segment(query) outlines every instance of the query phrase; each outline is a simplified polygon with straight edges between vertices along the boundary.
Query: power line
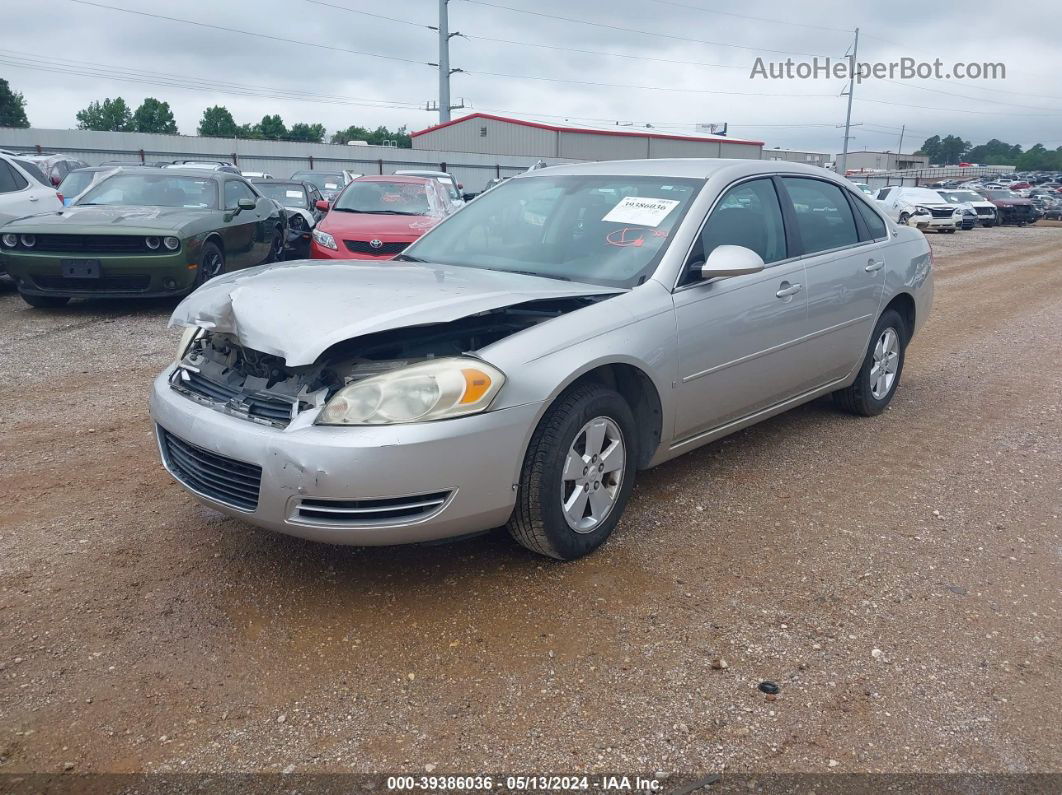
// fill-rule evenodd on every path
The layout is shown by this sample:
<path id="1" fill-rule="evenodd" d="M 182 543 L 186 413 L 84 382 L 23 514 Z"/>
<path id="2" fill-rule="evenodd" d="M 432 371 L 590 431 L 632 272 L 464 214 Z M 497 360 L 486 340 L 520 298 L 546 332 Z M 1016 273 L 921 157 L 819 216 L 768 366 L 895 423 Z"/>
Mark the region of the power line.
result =
<path id="1" fill-rule="evenodd" d="M 10 51 L 0 51 L 0 63 L 18 68 L 135 83 L 197 91 L 206 91 L 232 95 L 333 105 L 343 105 L 382 109 L 421 110 L 420 104 L 402 101 L 315 94 L 285 89 L 223 82 L 217 83 L 198 78 L 149 72 L 90 62 L 80 62 L 49 55 L 42 57 Z"/>
<path id="2" fill-rule="evenodd" d="M 952 91 L 946 91 L 884 78 L 881 81 L 904 87 L 960 98 L 964 98 L 987 103 L 1036 110 L 1050 110 L 1050 108 L 1013 103 L 962 94 L 958 94 Z"/>
<path id="3" fill-rule="evenodd" d="M 129 14 L 175 22 L 252 37 L 356 55 L 419 65 L 431 65 L 426 62 L 377 53 L 355 50 L 249 31 L 240 29 L 142 11 L 103 4 L 89 0 L 68 0 L 68 2 Z"/>
<path id="4" fill-rule="evenodd" d="M 316 5 L 344 11 L 369 17 L 406 25 L 434 30 L 434 26 L 409 20 L 387 16 L 341 5 L 325 2 L 322 0 L 304 0 L 307 2 Z"/>
<path id="5" fill-rule="evenodd" d="M 550 14 L 533 10 L 504 5 L 484 0 L 464 0 L 464 2 L 489 7 L 577 24 L 603 28 L 618 31 L 706 45 L 724 47 L 761 52 L 791 55 L 801 55 L 813 57 L 827 57 L 821 54 L 797 51 L 781 50 L 735 44 L 728 42 L 709 41 L 670 34 L 649 31 L 589 20 Z"/>
<path id="6" fill-rule="evenodd" d="M 793 22 L 781 19 L 747 15 L 707 8 L 700 6 L 677 2 L 673 0 L 651 0 L 661 4 L 690 9 L 703 13 L 707 13 L 732 17 L 749 20 L 774 23 L 786 25 L 848 34 L 852 34 L 852 29 L 847 29 Z"/>
<path id="7" fill-rule="evenodd" d="M 857 101 L 879 104 L 947 112 L 964 113 L 978 115 L 1000 116 L 998 111 L 979 111 L 967 109 L 947 108 L 943 108 L 932 106 L 926 106 L 869 99 L 861 97 Z M 1062 113 L 1034 114 L 1012 113 L 1009 116 L 1014 116 L 1042 118 L 1062 116 Z"/>
<path id="8" fill-rule="evenodd" d="M 462 70 L 462 74 L 498 77 L 512 79 L 534 80 L 538 81 L 640 90 L 648 90 L 668 92 L 742 96 L 808 98 L 834 98 L 836 94 L 812 94 L 768 93 L 728 91 L 709 89 L 693 89 L 658 86 L 634 85 L 557 78 L 529 75 L 522 75 L 472 70 Z"/>

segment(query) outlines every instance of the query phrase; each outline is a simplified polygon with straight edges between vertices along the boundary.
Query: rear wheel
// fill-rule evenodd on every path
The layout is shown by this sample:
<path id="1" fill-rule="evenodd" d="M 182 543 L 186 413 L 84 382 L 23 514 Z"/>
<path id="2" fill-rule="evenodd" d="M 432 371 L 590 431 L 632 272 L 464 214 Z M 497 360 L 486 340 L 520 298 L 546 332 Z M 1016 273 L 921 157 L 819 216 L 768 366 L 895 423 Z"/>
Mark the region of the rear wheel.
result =
<path id="1" fill-rule="evenodd" d="M 282 261 L 284 256 L 284 235 L 283 231 L 280 227 L 276 227 L 271 241 L 269 253 L 264 263 L 269 263 Z"/>
<path id="2" fill-rule="evenodd" d="M 883 313 L 875 328 L 858 376 L 851 386 L 833 393 L 836 404 L 847 412 L 864 416 L 874 416 L 880 414 L 889 405 L 898 385 L 904 364 L 907 331 L 904 322 L 897 312 L 891 309 Z"/>
<path id="3" fill-rule="evenodd" d="M 223 253 L 215 242 L 206 242 L 203 247 L 197 274 L 193 289 L 198 287 L 223 272 L 225 262 Z"/>
<path id="4" fill-rule="evenodd" d="M 618 523 L 632 490 L 637 453 L 634 417 L 627 403 L 617 392 L 597 384 L 587 384 L 573 389 L 559 398 L 543 417 L 529 444 L 521 474 L 516 506 L 507 526 L 514 539 L 532 551 L 561 560 L 570 560 L 586 555 L 606 540 Z"/>
<path id="5" fill-rule="evenodd" d="M 899 215 L 898 222 L 901 225 L 907 225 L 910 218 L 910 213 L 904 212 Z"/>
<path id="6" fill-rule="evenodd" d="M 37 308 L 58 308 L 64 306 L 70 301 L 70 297 L 58 296 L 44 296 L 28 294 L 20 292 L 20 295 L 25 302 L 31 306 Z"/>

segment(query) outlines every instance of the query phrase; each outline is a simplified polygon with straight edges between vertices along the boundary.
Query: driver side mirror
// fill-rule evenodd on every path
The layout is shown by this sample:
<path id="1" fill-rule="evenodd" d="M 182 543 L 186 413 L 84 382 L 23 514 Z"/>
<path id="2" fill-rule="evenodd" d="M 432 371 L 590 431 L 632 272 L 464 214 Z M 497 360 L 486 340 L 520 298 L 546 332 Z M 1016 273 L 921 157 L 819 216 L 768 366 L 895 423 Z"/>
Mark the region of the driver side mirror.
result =
<path id="1" fill-rule="evenodd" d="M 734 245 L 719 245 L 708 255 L 707 262 L 693 262 L 690 267 L 691 274 L 703 281 L 718 278 L 724 278 L 755 273 L 762 271 L 766 265 L 761 257 L 754 251 L 746 247 Z"/>
<path id="2" fill-rule="evenodd" d="M 317 200 L 315 203 L 315 208 L 320 211 L 327 212 L 330 208 L 330 203 L 325 200 Z"/>
<path id="3" fill-rule="evenodd" d="M 248 198 L 238 198 L 237 209 L 238 211 L 247 210 L 254 210 L 258 204 L 254 199 Z"/>

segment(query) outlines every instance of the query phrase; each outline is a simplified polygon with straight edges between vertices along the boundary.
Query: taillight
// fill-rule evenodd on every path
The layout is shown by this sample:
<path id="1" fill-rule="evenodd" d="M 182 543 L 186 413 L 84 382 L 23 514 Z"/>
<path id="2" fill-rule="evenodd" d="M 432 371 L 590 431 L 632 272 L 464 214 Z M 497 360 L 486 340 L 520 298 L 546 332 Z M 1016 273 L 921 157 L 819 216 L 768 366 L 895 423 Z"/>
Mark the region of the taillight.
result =
<path id="1" fill-rule="evenodd" d="M 65 202 L 63 194 L 57 191 L 56 194 L 59 201 L 61 205 L 65 203 Z"/>

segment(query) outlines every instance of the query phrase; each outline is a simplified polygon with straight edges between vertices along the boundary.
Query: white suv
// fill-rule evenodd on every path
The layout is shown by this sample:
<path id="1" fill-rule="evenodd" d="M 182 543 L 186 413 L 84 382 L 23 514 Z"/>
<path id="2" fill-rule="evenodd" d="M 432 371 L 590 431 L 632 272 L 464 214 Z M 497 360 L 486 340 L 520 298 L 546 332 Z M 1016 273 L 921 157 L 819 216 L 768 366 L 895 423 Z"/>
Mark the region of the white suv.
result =
<path id="1" fill-rule="evenodd" d="M 912 226 L 922 230 L 931 229 L 952 234 L 962 225 L 962 210 L 946 202 L 936 191 L 926 188 L 891 186 L 880 190 L 877 195 L 877 202 L 891 218 L 899 224 Z"/>
<path id="2" fill-rule="evenodd" d="M 59 195 L 54 188 L 41 183 L 31 172 L 21 166 L 11 157 L 0 154 L 0 225 L 21 217 L 62 209 L 63 205 Z"/>

